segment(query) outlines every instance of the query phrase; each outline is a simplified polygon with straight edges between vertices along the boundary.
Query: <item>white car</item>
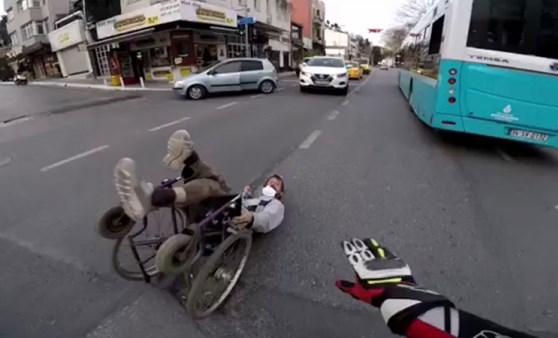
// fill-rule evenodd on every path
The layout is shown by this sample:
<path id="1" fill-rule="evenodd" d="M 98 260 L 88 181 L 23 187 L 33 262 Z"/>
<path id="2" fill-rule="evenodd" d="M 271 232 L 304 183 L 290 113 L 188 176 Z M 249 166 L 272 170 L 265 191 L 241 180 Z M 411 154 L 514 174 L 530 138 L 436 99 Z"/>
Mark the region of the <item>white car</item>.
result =
<path id="1" fill-rule="evenodd" d="M 328 90 L 332 90 L 344 95 L 347 95 L 349 87 L 348 71 L 345 66 L 345 62 L 342 58 L 332 57 L 313 57 L 302 69 L 299 77 L 300 91 L 305 92 L 312 89 Z"/>

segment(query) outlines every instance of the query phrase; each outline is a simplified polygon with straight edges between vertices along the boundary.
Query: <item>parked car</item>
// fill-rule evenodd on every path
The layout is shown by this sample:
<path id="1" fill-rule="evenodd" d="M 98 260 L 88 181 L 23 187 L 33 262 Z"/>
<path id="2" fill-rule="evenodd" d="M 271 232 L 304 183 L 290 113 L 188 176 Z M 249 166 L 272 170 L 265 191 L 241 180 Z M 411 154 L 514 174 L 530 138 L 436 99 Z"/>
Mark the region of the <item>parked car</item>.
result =
<path id="1" fill-rule="evenodd" d="M 380 70 L 385 70 L 385 71 L 389 70 L 388 66 L 386 64 L 382 64 L 381 66 L 380 64 Z"/>
<path id="2" fill-rule="evenodd" d="M 296 76 L 299 77 L 300 75 L 301 70 L 308 62 L 311 58 L 312 57 L 305 57 L 302 62 L 298 64 L 298 65 L 295 71 L 296 72 Z"/>
<path id="3" fill-rule="evenodd" d="M 348 75 L 349 79 L 354 79 L 358 80 L 362 79 L 363 75 L 363 71 L 358 63 L 353 61 L 346 61 L 345 63 L 348 71 Z"/>
<path id="4" fill-rule="evenodd" d="M 349 86 L 348 71 L 342 58 L 334 57 L 312 57 L 301 71 L 299 79 L 300 89 L 301 92 L 305 92 L 311 89 L 332 90 L 347 96 Z"/>
<path id="5" fill-rule="evenodd" d="M 174 82 L 173 90 L 181 95 L 193 100 L 197 100 L 205 98 L 209 93 L 238 91 L 249 90 L 258 90 L 265 94 L 269 94 L 273 92 L 278 84 L 278 77 L 276 69 L 270 61 L 266 59 L 250 58 L 235 58 L 221 61 L 209 66 L 195 74 Z"/>

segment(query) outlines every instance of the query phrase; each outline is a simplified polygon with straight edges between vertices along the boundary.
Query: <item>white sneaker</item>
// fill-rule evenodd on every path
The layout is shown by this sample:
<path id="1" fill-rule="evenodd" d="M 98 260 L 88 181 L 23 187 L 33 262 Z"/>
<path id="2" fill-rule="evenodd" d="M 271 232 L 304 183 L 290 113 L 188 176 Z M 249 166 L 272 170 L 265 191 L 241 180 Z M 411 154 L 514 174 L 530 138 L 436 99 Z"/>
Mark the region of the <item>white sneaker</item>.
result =
<path id="1" fill-rule="evenodd" d="M 172 134 L 168 141 L 167 148 L 167 154 L 163 160 L 166 166 L 173 170 L 180 170 L 183 165 L 185 160 L 193 153 L 194 149 L 194 145 L 192 141 L 189 133 L 185 130 L 178 130 Z"/>
<path id="2" fill-rule="evenodd" d="M 126 214 L 135 221 L 141 221 L 151 208 L 151 195 L 153 191 L 153 184 L 144 182 L 138 180 L 136 172 L 136 164 L 131 158 L 123 158 L 118 161 L 114 169 L 115 187 L 120 200 L 120 202 Z"/>

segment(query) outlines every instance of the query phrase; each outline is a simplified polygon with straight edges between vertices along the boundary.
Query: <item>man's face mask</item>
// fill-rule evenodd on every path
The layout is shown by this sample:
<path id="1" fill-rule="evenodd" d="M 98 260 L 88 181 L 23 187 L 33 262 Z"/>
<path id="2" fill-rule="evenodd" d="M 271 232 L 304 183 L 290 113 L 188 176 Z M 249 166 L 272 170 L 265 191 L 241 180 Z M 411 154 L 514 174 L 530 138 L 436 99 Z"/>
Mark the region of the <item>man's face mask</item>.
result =
<path id="1" fill-rule="evenodd" d="M 270 186 L 265 186 L 262 190 L 262 194 L 265 196 L 275 198 L 277 195 L 277 191 L 273 188 Z"/>
<path id="2" fill-rule="evenodd" d="M 180 170 L 183 165 L 184 161 L 192 154 L 193 150 L 193 143 L 189 139 L 189 137 L 185 140 L 180 133 L 174 133 L 169 140 L 167 146 L 167 154 L 164 158 L 163 161 L 166 166 L 173 170 Z"/>

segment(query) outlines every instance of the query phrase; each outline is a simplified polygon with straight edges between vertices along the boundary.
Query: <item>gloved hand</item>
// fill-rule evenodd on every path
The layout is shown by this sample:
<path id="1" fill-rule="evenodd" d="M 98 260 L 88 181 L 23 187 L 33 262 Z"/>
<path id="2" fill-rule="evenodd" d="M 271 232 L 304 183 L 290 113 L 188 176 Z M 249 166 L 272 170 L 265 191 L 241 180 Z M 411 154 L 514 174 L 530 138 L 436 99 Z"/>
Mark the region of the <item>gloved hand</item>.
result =
<path id="1" fill-rule="evenodd" d="M 232 218 L 231 223 L 232 227 L 237 230 L 241 230 L 244 229 L 249 228 L 252 226 L 254 219 L 253 213 L 251 212 L 244 212 L 239 216 L 235 216 L 237 217 Z"/>
<path id="2" fill-rule="evenodd" d="M 386 323 L 395 334 L 404 335 L 411 323 L 424 313 L 436 307 L 453 307 L 452 303 L 445 297 L 434 292 L 417 287 L 415 280 L 411 273 L 410 267 L 386 248 L 381 246 L 373 239 L 355 239 L 342 242 L 343 249 L 356 275 L 356 282 L 340 280 L 336 282 L 336 286 L 342 291 L 356 299 L 367 303 L 379 308 Z"/>

